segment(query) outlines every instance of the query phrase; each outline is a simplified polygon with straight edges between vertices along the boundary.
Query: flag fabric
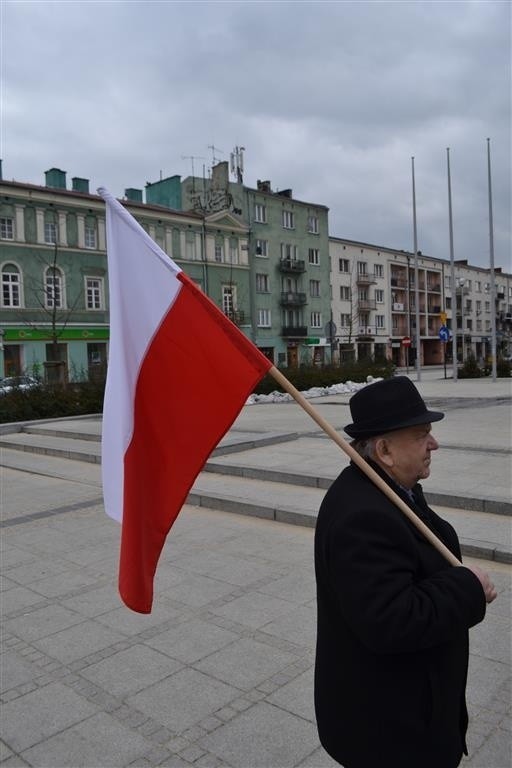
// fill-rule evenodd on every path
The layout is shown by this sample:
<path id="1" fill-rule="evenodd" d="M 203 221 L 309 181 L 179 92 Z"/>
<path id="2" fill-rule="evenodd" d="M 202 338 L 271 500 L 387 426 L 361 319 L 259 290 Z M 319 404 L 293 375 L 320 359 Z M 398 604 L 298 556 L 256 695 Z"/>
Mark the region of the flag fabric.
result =
<path id="1" fill-rule="evenodd" d="M 143 613 L 151 612 L 155 570 L 167 535 L 208 456 L 233 423 L 253 388 L 273 365 L 159 247 L 121 204 L 103 187 L 98 192 L 106 202 L 107 244 L 110 308 L 110 345 L 102 430 L 102 477 L 106 513 L 122 523 L 119 571 L 119 592 L 125 604 L 133 610 Z"/>

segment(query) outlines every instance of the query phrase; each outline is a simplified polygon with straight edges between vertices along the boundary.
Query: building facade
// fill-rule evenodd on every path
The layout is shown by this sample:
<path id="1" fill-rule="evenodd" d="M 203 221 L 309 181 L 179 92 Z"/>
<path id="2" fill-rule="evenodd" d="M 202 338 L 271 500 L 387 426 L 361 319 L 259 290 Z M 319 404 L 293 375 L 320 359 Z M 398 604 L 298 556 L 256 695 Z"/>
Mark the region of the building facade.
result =
<path id="1" fill-rule="evenodd" d="M 411 253 L 355 241 L 332 237 L 329 241 L 331 272 L 333 318 L 337 327 L 336 339 L 341 359 L 386 358 L 401 366 L 414 365 L 416 358 L 416 327 L 419 318 L 421 365 L 441 364 L 452 357 L 452 341 L 445 343 L 440 338 L 440 328 L 445 325 L 450 333 L 456 327 L 457 359 L 462 363 L 471 355 L 482 362 L 491 356 L 491 317 L 494 310 L 496 321 L 498 355 L 509 355 L 512 347 L 512 276 L 497 268 L 495 272 L 496 293 L 493 311 L 490 270 L 469 265 L 466 260 L 454 263 L 456 304 L 453 300 L 450 262 L 418 253 L 417 258 Z"/>
<path id="2" fill-rule="evenodd" d="M 330 269 L 328 227 L 328 208 L 323 205 L 296 200 L 290 189 L 273 192 L 270 181 L 258 181 L 255 189 L 229 180 L 227 163 L 218 163 L 212 170 L 211 180 L 187 177 L 182 183 L 182 206 L 206 214 L 217 209 L 236 211 L 248 229 L 248 249 L 250 272 L 251 339 L 276 365 L 293 366 L 314 362 L 321 365 L 331 360 L 331 345 L 328 331 L 331 317 Z"/>
<path id="3" fill-rule="evenodd" d="M 108 282 L 105 233 L 105 205 L 99 196 L 90 194 L 87 179 L 73 178 L 71 190 L 66 189 L 66 172 L 51 168 L 46 174 L 46 186 L 29 185 L 17 182 L 0 181 L 0 266 L 2 285 L 0 300 L 0 337 L 3 345 L 0 360 L 0 377 L 25 373 L 49 380 L 54 364 L 58 362 L 64 380 L 77 380 L 104 373 L 108 356 Z M 150 235 L 243 331 L 251 328 L 248 229 L 241 219 L 229 211 L 220 211 L 206 214 L 169 209 L 165 206 L 142 202 L 142 192 L 127 188 L 123 204 Z"/>
<path id="4" fill-rule="evenodd" d="M 419 320 L 421 365 L 441 364 L 452 356 L 452 343 L 440 340 L 441 325 L 456 331 L 458 361 L 464 362 L 470 355 L 481 361 L 490 358 L 493 313 L 496 323 L 498 355 L 510 355 L 512 348 L 512 275 L 495 269 L 496 294 L 493 301 L 489 270 L 469 265 L 466 261 L 456 261 L 453 287 L 450 261 L 328 235 L 328 208 L 294 199 L 291 190 L 272 191 L 270 181 L 258 181 L 256 188 L 229 181 L 227 163 L 218 163 L 208 180 L 175 176 L 145 185 L 145 203 L 143 189 L 127 188 L 122 203 L 163 250 L 178 263 L 218 306 L 276 365 L 321 364 L 368 357 L 393 360 L 399 366 L 413 365 L 416 358 L 416 324 Z M 45 173 L 45 186 L 0 180 L 0 268 L 2 287 L 0 298 L 0 376 L 28 373 L 43 378 L 59 363 L 65 379 L 76 380 L 104 373 L 108 357 L 108 286 L 104 200 L 89 192 L 89 180 L 75 176 L 68 190 L 65 172 L 54 167 Z"/>

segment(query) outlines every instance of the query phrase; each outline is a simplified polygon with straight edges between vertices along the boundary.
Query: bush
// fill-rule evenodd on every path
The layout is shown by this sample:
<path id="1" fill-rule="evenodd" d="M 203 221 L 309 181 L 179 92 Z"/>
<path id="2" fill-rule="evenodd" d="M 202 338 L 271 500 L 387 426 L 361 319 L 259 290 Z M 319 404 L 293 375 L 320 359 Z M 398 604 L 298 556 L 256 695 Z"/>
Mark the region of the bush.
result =
<path id="1" fill-rule="evenodd" d="M 458 378 L 462 379 L 469 378 L 479 378 L 487 375 L 486 370 L 481 368 L 478 364 L 476 358 L 470 354 L 467 358 L 463 365 L 458 369 Z"/>
<path id="2" fill-rule="evenodd" d="M 90 414 L 103 412 L 104 380 L 88 382 L 72 383 L 62 387 L 45 385 L 25 391 L 15 390 L 0 396 L 0 423 L 4 423 Z"/>
<path id="3" fill-rule="evenodd" d="M 347 381 L 360 382 L 365 382 L 368 376 L 388 378 L 394 375 L 395 365 L 389 361 L 383 361 L 375 362 L 370 359 L 360 361 L 346 362 L 340 365 L 328 365 L 323 367 L 312 365 L 281 369 L 284 376 L 300 391 L 305 391 L 314 387 L 325 387 Z M 282 391 L 282 388 L 271 375 L 267 374 L 254 389 L 254 394 L 269 394 L 274 391 Z"/>
<path id="4" fill-rule="evenodd" d="M 497 377 L 502 378 L 509 378 L 512 374 L 512 366 L 511 362 L 502 358 L 497 358 Z"/>

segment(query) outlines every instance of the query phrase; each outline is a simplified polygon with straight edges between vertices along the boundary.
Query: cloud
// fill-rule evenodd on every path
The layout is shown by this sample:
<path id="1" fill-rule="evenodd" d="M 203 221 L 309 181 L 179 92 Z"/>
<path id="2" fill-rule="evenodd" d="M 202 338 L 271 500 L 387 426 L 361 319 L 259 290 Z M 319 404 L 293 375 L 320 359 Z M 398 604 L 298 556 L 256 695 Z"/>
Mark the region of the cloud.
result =
<path id="1" fill-rule="evenodd" d="M 255 187 L 257 178 L 271 179 L 274 188 L 292 188 L 296 198 L 329 206 L 331 234 L 398 248 L 412 249 L 411 156 L 415 157 L 419 246 L 426 254 L 448 256 L 446 146 L 451 152 L 456 257 L 481 265 L 488 262 L 487 136 L 492 138 L 493 184 L 496 261 L 510 270 L 510 117 L 511 106 L 510 3 L 489 2 L 131 2 L 18 3 L 4 2 L 2 77 L 2 151 L 5 177 L 42 184 L 44 170 L 54 165 L 91 180 L 91 189 L 103 182 L 118 196 L 129 186 L 142 187 L 162 174 L 190 175 L 192 154 L 197 176 L 211 165 L 213 144 L 218 159 L 227 159 L 235 144 L 246 146 L 245 183 Z"/>

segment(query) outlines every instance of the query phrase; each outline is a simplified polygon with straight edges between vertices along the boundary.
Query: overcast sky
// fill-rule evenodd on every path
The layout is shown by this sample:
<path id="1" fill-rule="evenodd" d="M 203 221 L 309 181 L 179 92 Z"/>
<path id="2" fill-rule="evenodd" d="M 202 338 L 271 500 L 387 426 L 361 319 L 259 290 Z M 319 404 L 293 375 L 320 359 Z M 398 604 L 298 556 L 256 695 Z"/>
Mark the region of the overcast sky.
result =
<path id="1" fill-rule="evenodd" d="M 4 179 L 44 184 L 44 171 L 54 166 L 66 171 L 69 188 L 73 176 L 89 178 L 91 191 L 103 184 L 118 197 L 126 187 L 144 188 L 145 182 L 176 174 L 190 176 L 193 156 L 196 176 L 212 165 L 212 144 L 217 159 L 227 160 L 235 145 L 246 147 L 244 183 L 255 188 L 257 179 L 270 179 L 274 190 L 292 188 L 296 199 L 328 205 L 330 235 L 401 249 L 414 249 L 411 156 L 415 157 L 418 248 L 431 256 L 449 258 L 449 240 L 446 148 L 450 146 L 455 258 L 488 267 L 490 254 L 487 160 L 487 136 L 491 141 L 495 265 L 511 271 L 511 3 L 507 2 L 320 2 L 154 2 L 150 1 L 26 2 L 0 0 L 2 19 L 0 122 Z"/>

